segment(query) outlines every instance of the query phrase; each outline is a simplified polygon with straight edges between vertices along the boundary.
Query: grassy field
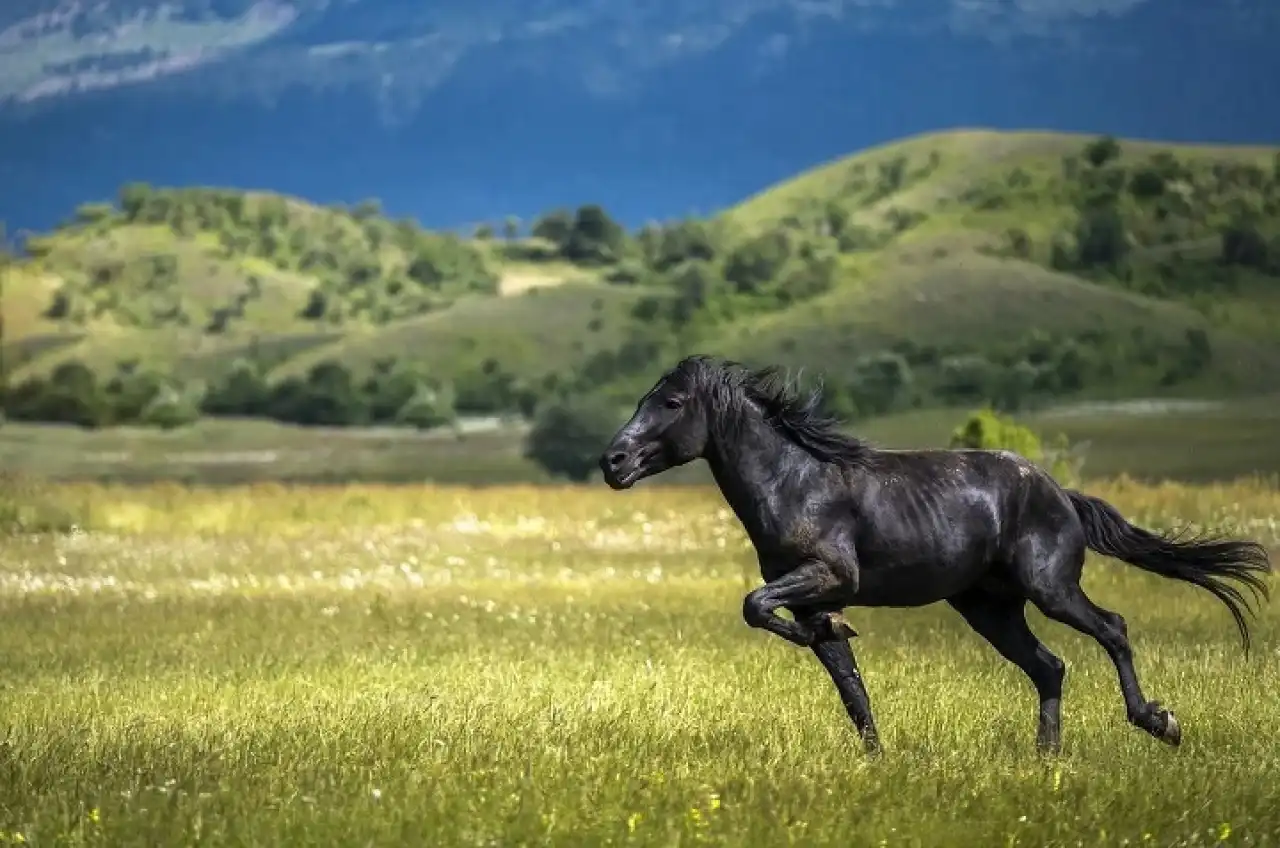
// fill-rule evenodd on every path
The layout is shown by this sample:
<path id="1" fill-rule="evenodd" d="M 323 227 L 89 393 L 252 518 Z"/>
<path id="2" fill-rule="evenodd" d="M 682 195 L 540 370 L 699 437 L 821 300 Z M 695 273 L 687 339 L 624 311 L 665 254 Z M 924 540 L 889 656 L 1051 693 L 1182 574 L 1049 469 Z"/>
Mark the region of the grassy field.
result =
<path id="1" fill-rule="evenodd" d="M 424 487 L 286 488 L 272 485 L 219 491 L 62 485 L 38 492 L 84 524 L 74 535 L 4 539 L 0 561 L 0 844 L 786 845 L 1268 845 L 1279 841 L 1280 721 L 1280 613 L 1268 607 L 1255 627 L 1255 653 L 1245 660 L 1226 611 L 1204 593 L 1107 562 L 1091 560 L 1084 585 L 1096 601 L 1126 615 L 1144 687 L 1178 712 L 1186 741 L 1173 751 L 1127 725 L 1113 670 L 1096 644 L 1032 612 L 1032 627 L 1068 662 L 1062 757 L 1044 762 L 1033 751 L 1035 703 L 1030 685 L 946 609 L 853 611 L 857 650 L 887 750 L 879 761 L 866 761 L 828 679 L 811 655 L 743 624 L 740 597 L 759 582 L 751 551 L 717 495 L 705 489 L 643 489 L 624 494 L 566 488 L 457 489 Z M 1246 533 L 1279 549 L 1280 490 L 1253 485 L 1195 488 L 1110 483 L 1090 488 L 1153 527 L 1189 521 Z"/>

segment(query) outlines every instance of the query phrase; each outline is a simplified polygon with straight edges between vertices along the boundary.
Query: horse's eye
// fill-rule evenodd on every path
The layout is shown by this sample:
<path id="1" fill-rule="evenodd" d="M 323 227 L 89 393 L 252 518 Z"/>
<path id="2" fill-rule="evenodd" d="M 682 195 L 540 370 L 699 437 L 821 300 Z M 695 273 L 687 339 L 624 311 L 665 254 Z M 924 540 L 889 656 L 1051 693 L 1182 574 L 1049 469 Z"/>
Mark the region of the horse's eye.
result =
<path id="1" fill-rule="evenodd" d="M 668 397 L 664 403 L 665 407 L 669 409 L 679 409 L 683 404 L 682 398 L 674 397 Z"/>

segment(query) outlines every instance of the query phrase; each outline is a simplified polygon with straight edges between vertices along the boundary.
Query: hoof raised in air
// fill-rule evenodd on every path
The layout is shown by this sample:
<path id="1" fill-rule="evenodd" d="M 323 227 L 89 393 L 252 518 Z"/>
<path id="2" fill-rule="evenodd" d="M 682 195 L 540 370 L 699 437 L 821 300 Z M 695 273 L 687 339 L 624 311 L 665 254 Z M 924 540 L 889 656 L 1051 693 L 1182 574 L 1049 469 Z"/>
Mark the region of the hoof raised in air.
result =
<path id="1" fill-rule="evenodd" d="M 844 616 L 840 613 L 829 613 L 826 617 L 831 636 L 839 640 L 846 640 L 859 636 L 853 628 Z"/>

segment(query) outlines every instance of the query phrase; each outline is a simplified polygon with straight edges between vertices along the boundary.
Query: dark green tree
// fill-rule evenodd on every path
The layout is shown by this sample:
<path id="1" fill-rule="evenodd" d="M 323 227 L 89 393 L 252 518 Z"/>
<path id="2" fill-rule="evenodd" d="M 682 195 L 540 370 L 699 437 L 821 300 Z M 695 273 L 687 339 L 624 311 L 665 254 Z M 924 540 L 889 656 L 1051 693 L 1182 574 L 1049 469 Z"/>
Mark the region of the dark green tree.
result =
<path id="1" fill-rule="evenodd" d="M 756 293 L 767 287 L 775 278 L 792 253 L 787 232 L 780 230 L 774 230 L 749 239 L 731 252 L 725 262 L 724 277 L 739 293 Z"/>
<path id="2" fill-rule="evenodd" d="M 708 262 L 714 260 L 717 254 L 717 248 L 711 233 L 704 222 L 693 220 L 687 220 L 664 226 L 653 249 L 652 267 L 659 272 L 664 272 L 687 261 L 694 260 Z"/>
<path id="3" fill-rule="evenodd" d="M 402 425 L 415 427 L 419 429 L 430 429 L 444 426 L 453 423 L 457 419 L 452 389 L 449 385 L 440 386 L 434 385 L 424 380 L 418 380 L 414 392 L 395 414 L 395 422 Z"/>
<path id="4" fill-rule="evenodd" d="M 894 352 L 884 351 L 862 357 L 854 365 L 854 377 L 850 388 L 859 412 L 863 414 L 884 414 L 898 407 L 905 399 L 912 383 L 912 373 L 909 365 L 904 357 Z"/>
<path id="5" fill-rule="evenodd" d="M 567 245 L 574 229 L 575 217 L 568 209 L 555 209 L 546 213 L 535 220 L 531 228 L 531 235 L 548 241 L 562 249 Z"/>
<path id="6" fill-rule="evenodd" d="M 95 374 L 82 363 L 71 361 L 59 365 L 47 379 L 33 377 L 13 388 L 7 400 L 7 414 L 15 420 L 74 424 L 88 429 L 109 425 L 112 420 L 112 409 L 109 401 L 99 385 Z"/>
<path id="7" fill-rule="evenodd" d="M 1221 259 L 1224 264 L 1255 268 L 1259 270 L 1265 270 L 1269 259 L 1270 247 L 1254 222 L 1245 216 L 1241 216 L 1221 230 Z"/>
<path id="8" fill-rule="evenodd" d="M 138 415 L 138 423 L 166 430 L 175 429 L 193 424 L 200 419 L 200 407 L 197 397 L 184 393 L 175 385 L 164 383 Z"/>
<path id="9" fill-rule="evenodd" d="M 1077 245 L 1076 260 L 1083 268 L 1103 267 L 1115 270 L 1123 263 L 1129 251 L 1128 237 L 1124 220 L 1118 208 L 1111 204 L 1083 208 L 1077 227 L 1076 239 Z"/>
<path id="10" fill-rule="evenodd" d="M 119 366 L 117 373 L 107 382 L 104 388 L 113 410 L 113 421 L 121 423 L 136 423 L 141 420 L 143 412 L 166 384 L 164 376 L 149 369 L 139 369 L 133 362 Z"/>
<path id="11" fill-rule="evenodd" d="M 131 221 L 142 219 L 145 208 L 155 195 L 154 190 L 147 183 L 128 183 L 119 190 L 119 204 L 126 218 Z"/>
<path id="12" fill-rule="evenodd" d="M 227 374 L 212 385 L 202 400 L 201 411 L 212 416 L 244 416 L 249 417 L 266 415 L 269 410 L 272 396 L 272 390 L 260 368 L 250 362 L 242 360 L 235 363 Z"/>
<path id="13" fill-rule="evenodd" d="M 340 362 L 325 361 L 317 364 L 309 371 L 305 379 L 292 378 L 284 381 L 274 390 L 270 405 L 271 417 L 292 423 L 325 426 L 353 426 L 367 423 L 369 414 L 368 399 L 353 380 L 351 374 Z"/>
<path id="14" fill-rule="evenodd" d="M 610 406 L 587 395 L 548 404 L 538 413 L 527 438 L 525 456 L 535 462 L 551 474 L 579 482 L 585 481 L 593 475 L 598 467 L 599 456 L 620 424 L 618 416 Z"/>
<path id="15" fill-rule="evenodd" d="M 561 244 L 561 252 L 567 258 L 575 262 L 604 264 L 616 261 L 624 251 L 626 239 L 625 231 L 598 205 L 591 204 L 578 207 L 569 233 Z"/>
<path id="16" fill-rule="evenodd" d="M 1118 158 L 1122 152 L 1119 142 L 1113 136 L 1103 136 L 1089 143 L 1084 149 L 1083 153 L 1086 160 L 1096 168 L 1100 168 L 1109 162 Z"/>

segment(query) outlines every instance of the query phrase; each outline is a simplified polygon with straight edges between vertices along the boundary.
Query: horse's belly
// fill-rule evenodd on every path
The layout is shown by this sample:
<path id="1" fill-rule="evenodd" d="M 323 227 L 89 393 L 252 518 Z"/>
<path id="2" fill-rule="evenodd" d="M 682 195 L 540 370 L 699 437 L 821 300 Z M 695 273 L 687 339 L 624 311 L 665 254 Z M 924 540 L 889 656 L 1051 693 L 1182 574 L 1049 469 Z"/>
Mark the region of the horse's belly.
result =
<path id="1" fill-rule="evenodd" d="M 990 571 L 990 561 L 983 551 L 971 551 L 959 556 L 935 556 L 904 557 L 896 560 L 881 560 L 876 558 L 863 562 L 859 572 L 859 586 L 851 606 L 921 606 L 944 600 L 961 592 L 978 582 Z"/>

